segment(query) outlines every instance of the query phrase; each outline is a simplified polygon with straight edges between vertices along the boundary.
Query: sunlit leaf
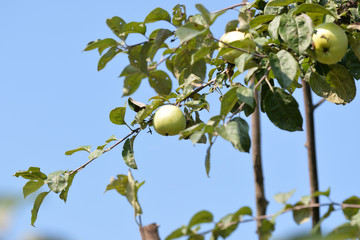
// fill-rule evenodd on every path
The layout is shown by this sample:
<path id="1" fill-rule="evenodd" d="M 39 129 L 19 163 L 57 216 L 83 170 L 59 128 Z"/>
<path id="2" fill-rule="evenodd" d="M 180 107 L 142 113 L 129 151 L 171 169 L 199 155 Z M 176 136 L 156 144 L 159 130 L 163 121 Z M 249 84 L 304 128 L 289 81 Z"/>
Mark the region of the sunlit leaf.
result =
<path id="1" fill-rule="evenodd" d="M 124 32 L 123 29 L 126 23 L 122 18 L 116 16 L 110 19 L 107 19 L 106 22 L 107 25 L 112 31 L 115 35 L 123 40 L 125 40 L 127 35 L 122 32 Z"/>
<path id="2" fill-rule="evenodd" d="M 65 179 L 67 180 L 67 184 L 66 188 L 61 191 L 60 195 L 60 199 L 64 200 L 65 203 L 67 200 L 69 190 L 72 184 L 74 178 L 76 174 L 76 172 L 69 174 L 71 173 L 66 172 L 64 175 Z"/>
<path id="3" fill-rule="evenodd" d="M 277 201 L 277 202 L 282 204 L 286 204 L 286 203 L 290 197 L 294 194 L 295 190 L 294 188 L 292 191 L 285 193 L 279 193 L 275 195 L 274 196 L 275 201 Z"/>
<path id="4" fill-rule="evenodd" d="M 35 227 L 35 225 L 34 225 L 37 218 L 38 212 L 41 205 L 44 199 L 48 194 L 50 191 L 48 192 L 43 192 L 39 194 L 35 200 L 33 207 L 31 211 L 31 225 Z"/>
<path id="5" fill-rule="evenodd" d="M 23 193 L 25 199 L 29 194 L 30 194 L 36 191 L 41 188 L 44 184 L 44 181 L 41 179 L 35 181 L 33 180 L 31 180 L 26 183 L 23 188 Z"/>
<path id="6" fill-rule="evenodd" d="M 119 53 L 122 51 L 116 47 L 112 47 L 104 54 L 103 54 L 99 60 L 98 65 L 98 71 L 102 70 L 107 64 L 110 61 Z"/>
<path id="7" fill-rule="evenodd" d="M 203 211 L 197 212 L 191 219 L 188 225 L 189 229 L 190 228 L 196 225 L 203 223 L 209 223 L 213 221 L 213 217 L 212 213 L 208 212 L 210 211 Z"/>
<path id="8" fill-rule="evenodd" d="M 119 43 L 115 40 L 111 38 L 107 38 L 105 39 L 99 39 L 95 41 L 89 43 L 84 50 L 85 51 L 89 51 L 94 49 L 98 49 L 99 53 L 102 54 L 102 52 L 106 49 L 110 47 L 114 47 L 118 45 Z"/>
<path id="9" fill-rule="evenodd" d="M 86 152 L 90 153 L 91 147 L 90 145 L 85 145 L 87 146 L 81 146 L 75 149 L 71 150 L 65 152 L 65 155 L 71 155 L 76 152 L 82 151 L 86 151 Z"/>
<path id="10" fill-rule="evenodd" d="M 294 210 L 292 211 L 294 220 L 297 224 L 301 224 L 309 221 L 311 216 L 311 208 L 302 208 L 304 209 Z M 294 205 L 296 206 L 294 207 L 299 206 L 304 206 L 304 204 L 300 202 Z"/>
<path id="11" fill-rule="evenodd" d="M 331 102 L 338 104 L 345 104 L 351 102 L 355 98 L 356 92 L 356 87 L 355 82 L 348 70 L 343 66 L 339 64 L 330 65 L 330 70 L 325 77 L 321 75 L 316 72 L 311 73 L 310 80 L 310 85 L 313 91 L 318 95 L 326 99 Z"/>
<path id="12" fill-rule="evenodd" d="M 177 29 L 175 33 L 179 38 L 181 43 L 188 41 L 197 36 L 203 34 L 207 32 L 207 30 L 204 26 L 196 24 L 192 22 L 188 22 Z"/>
<path id="13" fill-rule="evenodd" d="M 292 50 L 299 54 L 303 54 L 309 46 L 311 42 L 313 32 L 312 21 L 307 15 L 303 14 L 295 17 L 289 17 L 285 15 L 282 15 L 279 25 L 279 33 L 281 37 L 289 46 Z"/>
<path id="14" fill-rule="evenodd" d="M 166 10 L 163 9 L 158 7 L 151 11 L 146 17 L 144 21 L 146 23 L 150 23 L 163 20 L 166 21 L 171 22 L 171 18 L 169 14 Z"/>
<path id="15" fill-rule="evenodd" d="M 223 95 L 221 102 L 220 114 L 226 116 L 231 110 L 234 106 L 237 101 L 238 101 L 237 93 L 237 88 L 235 87 L 233 88 L 232 88 Z"/>
<path id="16" fill-rule="evenodd" d="M 118 125 L 122 125 L 126 124 L 125 119 L 126 107 L 118 107 L 110 111 L 109 117 L 111 122 Z"/>
<path id="17" fill-rule="evenodd" d="M 342 209 L 345 216 L 348 220 L 352 220 L 350 219 L 359 212 L 359 208 L 354 208 L 346 207 Z M 353 196 L 343 201 L 344 204 L 355 204 L 359 205 L 360 203 L 360 198 L 357 197 L 357 196 Z"/>
<path id="18" fill-rule="evenodd" d="M 47 179 L 46 182 L 48 186 L 53 192 L 58 193 L 65 189 L 67 186 L 67 180 L 64 176 L 65 171 L 61 171 L 61 170 L 49 174 Z"/>
<path id="19" fill-rule="evenodd" d="M 32 180 L 45 180 L 47 177 L 47 175 L 41 172 L 39 167 L 29 167 L 29 169 L 25 171 L 26 170 L 21 170 L 16 172 L 14 175 L 16 177 L 21 177 L 25 179 Z"/>

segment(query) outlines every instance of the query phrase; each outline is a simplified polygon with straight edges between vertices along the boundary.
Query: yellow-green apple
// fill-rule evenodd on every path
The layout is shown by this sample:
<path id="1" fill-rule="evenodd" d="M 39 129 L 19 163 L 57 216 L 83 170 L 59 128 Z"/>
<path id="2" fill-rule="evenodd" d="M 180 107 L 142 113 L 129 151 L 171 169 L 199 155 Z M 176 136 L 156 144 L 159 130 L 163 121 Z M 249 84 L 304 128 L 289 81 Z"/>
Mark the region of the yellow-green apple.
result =
<path id="1" fill-rule="evenodd" d="M 312 37 L 315 49 L 316 60 L 321 63 L 328 64 L 334 64 L 341 60 L 345 55 L 347 51 L 348 45 L 348 40 L 346 35 L 343 29 L 337 25 L 333 23 L 324 23 L 315 27 L 315 31 Z"/>
<path id="2" fill-rule="evenodd" d="M 225 33 L 220 39 L 219 45 L 220 49 L 225 49 L 230 47 L 225 44 L 233 45 L 231 44 L 234 43 L 234 47 L 236 47 L 244 50 L 249 52 L 250 53 L 254 50 L 256 45 L 255 44 L 251 39 L 251 35 L 249 33 L 245 33 L 238 31 L 232 31 Z M 232 49 L 221 56 L 228 62 L 234 64 L 236 58 L 245 52 L 234 49 Z"/>
<path id="3" fill-rule="evenodd" d="M 179 132 L 185 129 L 186 127 L 186 119 L 182 111 L 177 107 L 173 105 L 164 105 L 157 110 L 153 118 L 153 125 L 156 132 L 162 135 L 167 136 L 171 136 L 179 134 Z"/>

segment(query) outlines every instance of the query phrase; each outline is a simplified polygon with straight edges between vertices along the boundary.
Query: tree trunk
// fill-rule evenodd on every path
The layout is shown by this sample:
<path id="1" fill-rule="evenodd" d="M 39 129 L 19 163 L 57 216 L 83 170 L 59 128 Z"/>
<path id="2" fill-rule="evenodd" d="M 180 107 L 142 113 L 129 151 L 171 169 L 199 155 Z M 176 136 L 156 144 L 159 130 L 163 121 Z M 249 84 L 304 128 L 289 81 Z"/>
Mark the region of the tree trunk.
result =
<path id="1" fill-rule="evenodd" d="M 253 166 L 254 176 L 255 188 L 256 208 L 256 212 L 257 216 L 261 216 L 266 215 L 266 210 L 268 203 L 265 197 L 264 186 L 264 181 L 262 165 L 261 154 L 261 137 L 260 118 L 259 107 L 258 94 L 257 90 L 254 91 L 256 103 L 256 107 L 251 119 L 252 143 L 252 150 Z M 263 220 L 257 220 L 257 232 L 259 233 L 259 229 Z M 259 234 L 259 239 L 261 239 L 261 237 Z"/>
<path id="2" fill-rule="evenodd" d="M 311 90 L 309 84 L 304 80 L 302 80 L 304 100 L 305 109 L 306 129 L 306 136 L 307 140 L 305 145 L 307 149 L 308 155 L 309 174 L 310 182 L 310 186 L 311 194 L 318 191 L 318 184 L 317 165 L 316 156 L 315 139 L 314 116 L 314 106 L 312 102 Z M 320 213 L 319 208 L 312 208 L 312 223 L 313 227 L 319 222 L 320 218 Z M 314 196 L 311 200 L 311 203 L 319 203 L 319 198 Z"/>
<path id="3" fill-rule="evenodd" d="M 144 240 L 160 240 L 159 234 L 158 231 L 158 227 L 160 226 L 155 223 L 153 223 L 142 227 L 140 227 L 141 239 Z"/>

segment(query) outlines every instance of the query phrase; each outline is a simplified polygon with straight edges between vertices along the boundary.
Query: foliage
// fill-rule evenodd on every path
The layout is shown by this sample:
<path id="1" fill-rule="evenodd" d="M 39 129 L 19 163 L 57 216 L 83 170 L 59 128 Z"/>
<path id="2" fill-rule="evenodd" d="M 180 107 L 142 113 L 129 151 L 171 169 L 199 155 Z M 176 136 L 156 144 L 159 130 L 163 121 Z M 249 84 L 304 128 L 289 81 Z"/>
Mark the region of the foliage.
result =
<path id="1" fill-rule="evenodd" d="M 120 76 L 123 80 L 123 97 L 131 95 L 139 89 L 142 81 L 146 79 L 156 95 L 150 98 L 148 103 L 142 103 L 128 97 L 125 106 L 117 107 L 110 112 L 109 117 L 111 122 L 118 125 L 125 125 L 132 132 L 119 141 L 114 135 L 92 152 L 90 146 L 83 146 L 67 151 L 65 155 L 71 155 L 79 151 L 89 152 L 89 161 L 74 171 L 57 171 L 48 175 L 41 172 L 39 168 L 31 167 L 26 171 L 18 171 L 14 175 L 28 180 L 23 189 L 24 198 L 47 184 L 49 191 L 41 192 L 36 198 L 32 212 L 31 224 L 34 225 L 41 204 L 50 191 L 58 194 L 62 200 L 66 201 L 69 189 L 76 173 L 92 161 L 124 141 L 122 154 L 125 164 L 133 169 L 137 169 L 133 147 L 139 133 L 152 127 L 152 118 L 156 109 L 165 104 L 174 104 L 183 108 L 187 121 L 187 128 L 179 134 L 181 140 L 189 140 L 194 144 L 208 144 L 205 160 L 206 174 L 210 174 L 210 164 L 211 149 L 218 136 L 229 142 L 240 152 L 249 152 L 251 141 L 249 134 L 249 127 L 245 119 L 252 114 L 256 107 L 255 91 L 260 91 L 259 102 L 262 110 L 276 127 L 288 131 L 303 131 L 303 121 L 297 101 L 292 94 L 302 86 L 299 82 L 299 77 L 309 83 L 313 92 L 331 102 L 344 105 L 350 103 L 356 95 L 355 79 L 360 79 L 360 65 L 359 8 L 357 2 L 327 0 L 315 1 L 293 0 L 257 0 L 252 3 L 240 3 L 239 18 L 231 21 L 224 27 L 226 32 L 236 30 L 249 33 L 251 37 L 243 41 L 236 41 L 230 44 L 227 49 L 219 50 L 219 41 L 211 31 L 212 24 L 230 8 L 210 13 L 202 4 L 196 4 L 197 14 L 189 15 L 184 5 L 177 4 L 170 13 L 161 8 L 154 9 L 140 22 L 128 22 L 117 16 L 106 20 L 106 23 L 116 37 L 100 39 L 88 43 L 84 51 L 97 50 L 101 56 L 98 63 L 98 71 L 104 69 L 109 61 L 114 60 L 117 54 L 127 54 L 130 63 L 122 69 Z M 200 211 L 192 217 L 188 225 L 178 228 L 165 239 L 169 240 L 185 236 L 189 239 L 204 239 L 205 233 L 211 233 L 211 239 L 226 238 L 236 229 L 239 223 L 256 220 L 250 208 L 242 207 L 237 211 L 227 215 L 215 222 L 212 214 L 207 211 Z M 314 27 L 323 22 L 334 22 L 345 30 L 350 43 L 346 56 L 335 65 L 325 65 L 316 61 L 311 40 Z M 284 205 L 282 210 L 274 215 L 263 218 L 259 233 L 264 239 L 268 239 L 275 228 L 275 220 L 278 215 L 291 210 L 295 221 L 298 225 L 309 220 L 311 208 L 321 206 L 312 206 L 307 195 L 294 204 L 287 203 L 293 192 L 275 195 L 275 200 Z M 346 200 L 340 206 L 329 199 L 328 212 L 322 217 L 321 222 L 333 212 L 336 206 L 345 207 L 342 212 L 349 221 L 329 234 L 329 238 L 343 234 L 350 238 L 359 237 L 359 217 L 358 210 L 359 198 L 355 196 Z M 107 186 L 106 191 L 114 190 L 125 196 L 134 209 L 136 215 L 143 214 L 136 194 L 143 183 L 136 182 L 129 171 L 128 175 L 119 175 Z M 209 111 L 210 105 L 207 99 L 210 94 L 219 95 L 221 106 L 217 113 L 206 121 L 202 119 L 202 111 Z M 234 49 L 245 53 L 238 57 L 233 65 L 221 59 L 223 55 Z M 148 24 L 155 24 L 159 21 L 168 22 L 172 28 L 160 28 L 148 33 L 147 28 Z M 128 35 L 142 34 L 147 41 L 132 44 L 127 43 Z M 209 232 L 199 233 L 200 225 L 213 223 L 214 227 Z M 136 114 L 131 122 L 124 121 L 128 108 Z M 249 41 L 256 46 L 255 51 L 249 52 L 245 49 Z M 329 191 L 314 194 L 329 197 Z M 111 141 L 117 142 L 109 148 L 104 149 Z M 313 234 L 318 233 L 318 227 L 314 227 Z M 345 204 L 354 204 L 352 208 Z"/>

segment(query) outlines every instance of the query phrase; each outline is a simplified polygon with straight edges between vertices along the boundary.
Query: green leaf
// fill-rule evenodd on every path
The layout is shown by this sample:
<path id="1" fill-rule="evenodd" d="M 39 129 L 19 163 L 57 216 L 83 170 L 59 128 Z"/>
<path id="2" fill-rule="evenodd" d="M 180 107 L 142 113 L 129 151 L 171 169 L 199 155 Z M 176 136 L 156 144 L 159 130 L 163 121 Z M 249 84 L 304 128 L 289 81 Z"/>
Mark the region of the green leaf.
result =
<path id="1" fill-rule="evenodd" d="M 303 196 L 301 197 L 301 201 L 305 204 L 310 204 L 310 202 L 312 197 L 325 196 L 329 197 L 330 193 L 330 188 L 327 189 L 327 190 L 323 192 L 319 191 L 317 191 L 308 196 Z"/>
<path id="2" fill-rule="evenodd" d="M 238 101 L 237 92 L 237 87 L 233 87 L 235 88 L 232 88 L 223 95 L 221 102 L 221 108 L 220 113 L 221 115 L 226 116 L 232 109 L 237 102 Z"/>
<path id="3" fill-rule="evenodd" d="M 344 214 L 346 218 L 346 219 L 351 220 L 351 218 L 359 212 L 359 209 L 357 208 L 353 208 L 347 207 L 342 209 Z M 353 196 L 343 201 L 344 204 L 360 204 L 360 198 L 357 197 L 357 196 Z"/>
<path id="4" fill-rule="evenodd" d="M 33 180 L 31 180 L 26 183 L 23 188 L 23 193 L 25 199 L 29 194 L 30 194 L 36 191 L 44 185 L 44 181 L 41 179 L 35 181 Z"/>
<path id="5" fill-rule="evenodd" d="M 103 69 L 107 64 L 110 61 L 119 53 L 122 51 L 116 47 L 111 47 L 106 53 L 102 55 L 102 56 L 99 60 L 97 70 L 99 71 Z"/>
<path id="6" fill-rule="evenodd" d="M 163 9 L 158 7 L 151 11 L 146 17 L 144 21 L 146 23 L 150 23 L 163 20 L 166 21 L 171 22 L 171 18 L 169 14 L 166 10 Z"/>
<path id="7" fill-rule="evenodd" d="M 350 223 L 346 223 L 337 227 L 333 230 L 327 235 L 326 239 L 334 240 L 343 239 L 358 239 L 360 236 L 360 228 L 358 225 L 354 225 Z"/>
<path id="8" fill-rule="evenodd" d="M 305 1 L 303 0 L 273 0 L 271 1 L 266 5 L 271 6 L 286 6 L 290 5 L 294 3 L 302 3 Z"/>
<path id="9" fill-rule="evenodd" d="M 22 170 L 21 171 L 17 171 L 14 175 L 16 177 L 21 177 L 25 179 L 32 180 L 45 180 L 47 178 L 46 174 L 42 173 L 38 167 L 28 167 L 30 168 L 26 171 Z"/>
<path id="10" fill-rule="evenodd" d="M 236 91 L 236 95 L 239 101 L 242 102 L 243 102 L 248 105 L 253 109 L 254 109 L 256 105 L 253 90 L 251 89 L 243 86 L 239 86 Z"/>
<path id="11" fill-rule="evenodd" d="M 302 127 L 303 121 L 301 114 L 299 110 L 299 106 L 295 99 L 291 95 L 287 93 L 283 90 L 279 88 L 275 87 L 273 92 L 269 90 L 264 100 L 264 109 L 267 115 L 273 124 L 281 129 L 289 131 L 302 131 Z"/>
<path id="12" fill-rule="evenodd" d="M 347 53 L 341 62 L 348 68 L 350 73 L 352 77 L 358 80 L 360 79 L 360 61 L 352 49 L 349 49 Z"/>
<path id="13" fill-rule="evenodd" d="M 253 61 L 252 63 L 253 58 L 253 54 L 245 53 L 244 53 L 235 59 L 235 64 L 237 67 L 239 72 L 242 73 L 246 70 L 251 68 L 257 66 Z"/>
<path id="14" fill-rule="evenodd" d="M 352 36 L 348 36 L 349 43 L 351 47 L 351 48 L 356 56 L 357 56 L 358 59 L 360 59 L 360 39 L 358 39 Z"/>
<path id="15" fill-rule="evenodd" d="M 213 214 L 208 211 L 203 210 L 196 213 L 191 219 L 188 225 L 188 228 L 190 228 L 196 225 L 203 223 L 211 223 L 213 220 Z"/>
<path id="16" fill-rule="evenodd" d="M 126 197 L 129 203 L 133 206 L 135 214 L 135 216 L 140 215 L 142 214 L 142 210 L 138 201 L 138 195 L 137 197 L 138 190 L 143 184 L 145 182 L 139 183 L 133 179 L 130 169 L 128 172 L 128 183 L 126 187 Z"/>
<path id="17" fill-rule="evenodd" d="M 297 224 L 301 224 L 309 221 L 311 216 L 311 209 L 309 208 L 302 208 L 304 209 L 294 210 L 292 211 L 294 220 Z M 296 204 L 295 207 L 298 206 L 304 206 L 304 204 L 300 202 Z"/>
<path id="18" fill-rule="evenodd" d="M 144 22 L 132 22 L 125 24 L 123 27 L 123 31 L 125 34 L 134 33 L 138 33 L 144 35 L 145 35 L 146 31 L 146 26 Z"/>
<path id="19" fill-rule="evenodd" d="M 293 15 L 297 15 L 301 13 L 320 13 L 329 15 L 335 18 L 337 17 L 333 15 L 333 13 L 320 5 L 316 3 L 304 3 L 300 5 L 299 5 L 295 11 L 294 10 Z"/>
<path id="20" fill-rule="evenodd" d="M 216 130 L 220 136 L 226 140 L 231 142 L 235 149 L 236 149 L 242 152 L 249 152 L 250 147 L 251 143 L 249 135 L 249 127 L 246 121 L 238 117 L 233 119 L 227 124 L 216 127 Z"/>
<path id="21" fill-rule="evenodd" d="M 89 160 L 97 158 L 103 154 L 104 153 L 104 149 L 107 144 L 103 144 L 105 145 L 98 146 L 97 149 L 90 153 L 88 157 Z"/>
<path id="22" fill-rule="evenodd" d="M 65 172 L 60 170 L 49 174 L 47 179 L 46 182 L 48 186 L 53 192 L 58 193 L 65 189 L 67 186 L 67 180 L 64 176 L 64 174 Z"/>
<path id="23" fill-rule="evenodd" d="M 84 50 L 85 51 L 89 51 L 98 48 L 99 53 L 102 54 L 102 52 L 106 49 L 110 47 L 116 47 L 119 43 L 115 40 L 111 38 L 107 38 L 105 39 L 99 39 L 95 41 L 89 43 Z"/>
<path id="24" fill-rule="evenodd" d="M 312 89 L 317 95 L 326 99 L 327 100 L 336 104 L 345 104 L 351 102 L 355 98 L 356 92 L 356 87 L 355 82 L 348 70 L 343 66 L 339 64 L 329 65 L 330 70 L 325 77 L 320 75 L 316 72 L 312 72 L 310 77 L 310 81 L 309 83 Z"/>
<path id="25" fill-rule="evenodd" d="M 208 27 L 209 26 L 212 25 L 216 18 L 224 13 L 224 11 L 219 12 L 215 13 L 212 13 L 207 10 L 202 4 L 195 4 L 196 7 L 202 15 L 202 16 L 206 22 Z"/>
<path id="26" fill-rule="evenodd" d="M 213 234 L 217 236 L 220 236 L 225 239 L 229 236 L 236 230 L 244 215 L 252 215 L 252 210 L 248 207 L 242 207 L 236 212 L 232 214 L 229 214 L 222 218 L 216 225 L 215 229 L 213 230 Z"/>
<path id="27" fill-rule="evenodd" d="M 194 133 L 203 129 L 205 125 L 204 123 L 199 123 L 194 125 L 190 127 L 189 127 L 182 131 L 181 131 L 179 135 L 180 135 L 180 139 L 188 138 L 188 137 Z"/>
<path id="28" fill-rule="evenodd" d="M 267 240 L 271 237 L 272 233 L 275 229 L 275 227 L 274 223 L 266 219 L 264 220 L 263 220 L 259 229 L 259 234 L 261 239 L 266 240 Z"/>
<path id="29" fill-rule="evenodd" d="M 163 105 L 163 100 L 159 99 L 154 99 L 151 103 L 150 105 L 146 105 L 146 107 L 137 113 L 136 117 L 135 118 L 138 123 L 142 122 L 146 117 L 150 116 L 150 114 L 152 114 L 154 110 L 156 110 L 159 106 Z"/>
<path id="30" fill-rule="evenodd" d="M 123 29 L 126 23 L 122 18 L 116 16 L 110 19 L 107 19 L 106 22 L 107 26 L 111 29 L 114 34 L 121 39 L 124 40 L 126 39 L 127 35 L 123 33 Z"/>
<path id="31" fill-rule="evenodd" d="M 252 19 L 251 20 L 249 23 L 251 28 L 254 28 L 260 25 L 268 22 L 273 20 L 276 16 L 277 15 L 260 15 Z"/>
<path id="32" fill-rule="evenodd" d="M 65 179 L 67 180 L 67 184 L 66 188 L 61 191 L 60 195 L 60 199 L 64 200 L 65 203 L 67 200 L 68 193 L 71 186 L 74 178 L 76 174 L 76 172 L 75 172 L 71 174 L 67 172 L 64 175 Z"/>
<path id="33" fill-rule="evenodd" d="M 76 152 L 82 151 L 86 151 L 86 152 L 90 153 L 91 147 L 92 146 L 89 145 L 85 146 L 81 146 L 75 149 L 71 150 L 65 152 L 65 155 L 71 155 Z"/>
<path id="34" fill-rule="evenodd" d="M 187 23 L 178 28 L 175 33 L 179 38 L 181 44 L 207 32 L 208 31 L 204 26 L 191 22 L 187 22 Z"/>
<path id="35" fill-rule="evenodd" d="M 312 21 L 309 16 L 304 14 L 294 17 L 289 17 L 285 15 L 282 15 L 279 25 L 279 33 L 281 37 L 289 46 L 292 50 L 299 54 L 303 54 L 309 46 L 311 42 L 313 32 Z"/>
<path id="36" fill-rule="evenodd" d="M 124 121 L 126 111 L 126 107 L 118 107 L 112 110 L 111 111 L 109 115 L 110 120 L 113 124 L 122 125 L 126 124 L 125 119 Z"/>
<path id="37" fill-rule="evenodd" d="M 152 46 L 153 48 L 154 44 L 151 40 L 150 42 L 146 42 L 140 45 L 136 45 L 131 47 L 129 47 L 128 54 L 129 61 L 132 66 L 133 66 L 141 72 L 147 75 L 148 75 L 148 58 L 150 57 Z"/>
<path id="38" fill-rule="evenodd" d="M 327 212 L 323 215 L 319 222 L 317 223 L 315 227 L 314 226 L 310 233 L 314 235 L 319 235 L 320 233 L 320 227 L 323 221 L 330 216 L 330 214 L 336 209 L 332 206 L 334 205 L 330 205 Z"/>
<path id="39" fill-rule="evenodd" d="M 211 141 L 210 144 L 207 149 L 206 153 L 205 162 L 205 168 L 207 176 L 210 177 L 210 174 L 209 176 L 211 166 L 210 159 L 211 149 L 213 144 Z"/>
<path id="40" fill-rule="evenodd" d="M 117 141 L 118 140 L 115 135 L 113 135 L 107 140 L 106 141 L 107 144 L 113 141 Z"/>
<path id="41" fill-rule="evenodd" d="M 123 158 L 127 166 L 128 166 L 133 169 L 137 169 L 137 165 L 135 161 L 134 155 L 133 144 L 134 141 L 136 136 L 134 136 L 131 138 L 126 140 L 123 146 L 122 155 Z"/>
<path id="42" fill-rule="evenodd" d="M 278 38 L 278 32 L 280 24 L 280 20 L 282 17 L 282 15 L 280 15 L 276 16 L 269 24 L 268 27 L 268 31 L 271 38 L 277 40 Z"/>
<path id="43" fill-rule="evenodd" d="M 142 79 L 143 79 L 147 76 L 139 71 L 138 73 L 130 75 L 125 77 L 124 81 L 123 92 L 123 96 L 128 96 L 133 94 L 139 87 Z"/>
<path id="44" fill-rule="evenodd" d="M 300 75 L 300 69 L 298 63 L 290 53 L 285 50 L 280 50 L 278 53 L 274 54 L 272 53 L 269 55 L 270 59 L 270 64 L 273 72 L 275 76 L 282 88 L 287 89 L 296 81 L 297 81 Z"/>
<path id="45" fill-rule="evenodd" d="M 172 83 L 171 79 L 166 72 L 165 72 L 161 70 L 157 70 L 155 71 L 151 71 L 149 77 L 149 82 L 151 87 L 160 95 L 166 95 L 170 94 L 172 87 Z"/>
<path id="46" fill-rule="evenodd" d="M 178 27 L 181 26 L 183 21 L 186 20 L 187 16 L 186 13 L 186 9 L 185 5 L 183 5 L 177 4 L 173 9 L 173 14 L 172 23 L 176 26 Z"/>
<path id="47" fill-rule="evenodd" d="M 50 191 L 48 192 L 43 192 L 39 194 L 35 200 L 33 207 L 31 211 L 31 225 L 35 227 L 35 225 L 34 225 L 36 221 L 39 209 L 44 199 Z"/>
<path id="48" fill-rule="evenodd" d="M 187 228 L 188 227 L 185 226 L 181 227 L 175 230 L 164 239 L 166 240 L 170 240 L 182 237 L 182 236 L 186 236 L 187 234 Z"/>
<path id="49" fill-rule="evenodd" d="M 285 193 L 279 193 L 275 195 L 274 196 L 274 200 L 279 203 L 282 204 L 286 204 L 288 200 L 293 194 L 295 191 L 295 189 L 292 190 L 292 191 Z"/>

